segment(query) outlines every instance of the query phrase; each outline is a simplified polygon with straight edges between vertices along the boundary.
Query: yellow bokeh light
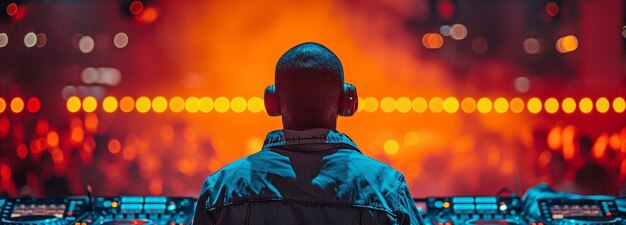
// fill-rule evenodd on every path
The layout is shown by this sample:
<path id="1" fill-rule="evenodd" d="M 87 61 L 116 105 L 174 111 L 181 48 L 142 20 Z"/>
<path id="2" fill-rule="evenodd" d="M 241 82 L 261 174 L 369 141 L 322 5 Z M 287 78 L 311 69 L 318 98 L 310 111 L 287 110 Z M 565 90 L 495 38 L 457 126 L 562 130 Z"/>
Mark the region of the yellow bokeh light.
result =
<path id="1" fill-rule="evenodd" d="M 552 114 L 557 112 L 559 108 L 559 103 L 557 99 L 553 98 L 547 98 L 544 103 L 544 107 L 546 112 Z"/>
<path id="2" fill-rule="evenodd" d="M 428 106 L 432 112 L 438 113 L 443 111 L 443 99 L 439 97 L 435 97 L 431 99 L 430 100 Z"/>
<path id="3" fill-rule="evenodd" d="M 185 107 L 185 101 L 182 97 L 176 96 L 174 97 L 172 97 L 169 102 L 169 107 L 172 112 L 178 113 L 183 111 Z"/>
<path id="4" fill-rule="evenodd" d="M 413 111 L 418 112 L 416 113 L 421 113 L 426 111 L 428 107 L 428 103 L 425 98 L 420 97 L 418 97 L 412 100 L 412 107 Z"/>
<path id="5" fill-rule="evenodd" d="M 613 108 L 613 109 L 616 113 L 620 113 L 624 112 L 624 111 L 626 107 L 626 102 L 623 97 L 618 97 L 614 99 L 612 104 Z"/>
<path id="6" fill-rule="evenodd" d="M 561 104 L 561 107 L 564 112 L 569 114 L 574 112 L 576 109 L 576 102 L 573 98 L 569 98 L 569 97 L 563 100 Z"/>
<path id="7" fill-rule="evenodd" d="M 572 35 L 569 35 L 558 39 L 556 44 L 556 48 L 559 53 L 565 53 L 573 51 L 577 49 L 578 45 L 578 41 L 576 37 Z"/>
<path id="8" fill-rule="evenodd" d="M 102 106 L 103 110 L 108 113 L 111 113 L 116 111 L 118 107 L 118 102 L 116 98 L 112 96 L 109 96 L 103 99 Z"/>
<path id="9" fill-rule="evenodd" d="M 359 112 L 363 110 L 364 108 L 365 102 L 364 104 L 364 99 L 360 97 L 358 97 L 358 103 L 357 112 Z"/>
<path id="10" fill-rule="evenodd" d="M 214 106 L 213 99 L 212 99 L 209 97 L 201 97 L 200 100 L 200 107 L 199 111 L 204 113 L 208 113 L 208 112 L 212 111 L 212 110 Z"/>
<path id="11" fill-rule="evenodd" d="M 410 111 L 411 111 L 411 107 L 412 107 L 410 98 L 405 97 L 401 97 L 396 100 L 396 108 L 398 112 L 402 113 L 406 113 Z"/>
<path id="12" fill-rule="evenodd" d="M 81 107 L 81 101 L 78 97 L 74 96 L 72 96 L 67 100 L 66 105 L 67 110 L 72 113 L 75 113 L 79 111 Z"/>
<path id="13" fill-rule="evenodd" d="M 119 107 L 121 111 L 127 113 L 133 111 L 134 109 L 135 103 L 134 105 L 134 100 L 132 97 L 126 96 L 119 100 Z"/>
<path id="14" fill-rule="evenodd" d="M 583 113 L 590 113 L 593 109 L 593 103 L 591 99 L 586 97 L 580 100 L 578 106 L 579 110 Z"/>
<path id="15" fill-rule="evenodd" d="M 535 97 L 532 98 L 527 101 L 527 108 L 530 113 L 536 114 L 540 112 L 541 111 L 543 106 L 541 100 Z"/>
<path id="16" fill-rule="evenodd" d="M 161 96 L 158 96 L 152 99 L 152 109 L 154 112 L 161 113 L 168 109 L 168 103 L 166 98 Z"/>
<path id="17" fill-rule="evenodd" d="M 601 113 L 605 113 L 609 110 L 611 106 L 610 103 L 607 98 L 603 97 L 597 98 L 595 106 L 597 111 Z"/>
<path id="18" fill-rule="evenodd" d="M 521 113 L 524 109 L 524 101 L 520 98 L 516 98 L 518 97 L 511 99 L 509 104 L 510 106 L 510 110 L 514 113 Z"/>
<path id="19" fill-rule="evenodd" d="M 245 111 L 247 106 L 246 99 L 242 97 L 234 97 L 231 101 L 230 106 L 232 111 L 236 113 L 240 113 Z"/>
<path id="20" fill-rule="evenodd" d="M 474 98 L 470 97 L 465 97 L 461 102 L 461 106 L 462 110 L 466 113 L 473 113 L 476 109 L 476 101 Z"/>
<path id="21" fill-rule="evenodd" d="M 493 106 L 494 110 L 498 113 L 505 113 L 508 109 L 509 108 L 508 101 L 504 98 L 500 98 L 502 97 L 498 98 L 493 102 Z"/>
<path id="22" fill-rule="evenodd" d="M 262 99 L 258 97 L 252 97 L 248 99 L 247 103 L 247 107 L 250 112 L 257 113 L 262 111 L 264 107 L 264 104 L 263 99 Z"/>
<path id="23" fill-rule="evenodd" d="M 21 98 L 17 97 L 11 100 L 10 105 L 11 110 L 15 113 L 20 113 L 24 108 L 24 102 Z"/>
<path id="24" fill-rule="evenodd" d="M 199 111 L 200 109 L 201 104 L 200 103 L 200 99 L 196 97 L 188 97 L 185 102 L 185 110 L 190 113 L 195 113 Z"/>
<path id="25" fill-rule="evenodd" d="M 2 98 L 0 98 L 0 113 L 4 112 L 6 108 L 6 101 Z"/>
<path id="26" fill-rule="evenodd" d="M 135 107 L 138 113 L 145 113 L 149 111 L 151 108 L 151 101 L 148 97 L 142 96 L 138 98 L 137 99 L 135 103 Z"/>
<path id="27" fill-rule="evenodd" d="M 399 149 L 399 143 L 395 140 L 388 140 L 384 142 L 383 148 L 385 153 L 390 155 L 394 155 L 398 153 Z"/>
<path id="28" fill-rule="evenodd" d="M 490 99 L 483 97 L 478 100 L 476 106 L 477 104 L 477 110 L 481 113 L 487 113 L 491 111 L 492 107 L 492 103 Z"/>
<path id="29" fill-rule="evenodd" d="M 376 98 L 372 97 L 368 97 L 363 100 L 364 105 L 364 110 L 367 112 L 375 112 L 378 108 L 378 101 Z"/>
<path id="30" fill-rule="evenodd" d="M 97 106 L 97 101 L 94 96 L 89 96 L 85 98 L 84 98 L 82 102 L 82 105 L 83 111 L 88 112 L 93 112 L 96 110 Z"/>
<path id="31" fill-rule="evenodd" d="M 454 113 L 458 111 L 459 107 L 459 103 L 457 99 L 453 97 L 449 97 L 444 100 L 443 105 L 444 110 L 448 113 Z"/>
<path id="32" fill-rule="evenodd" d="M 230 101 L 225 97 L 219 97 L 215 99 L 214 104 L 214 108 L 216 112 L 223 113 L 227 111 L 230 107 Z"/>
<path id="33" fill-rule="evenodd" d="M 395 111 L 395 101 L 393 98 L 389 97 L 385 97 L 381 99 L 380 103 L 380 107 L 383 112 L 388 113 Z"/>

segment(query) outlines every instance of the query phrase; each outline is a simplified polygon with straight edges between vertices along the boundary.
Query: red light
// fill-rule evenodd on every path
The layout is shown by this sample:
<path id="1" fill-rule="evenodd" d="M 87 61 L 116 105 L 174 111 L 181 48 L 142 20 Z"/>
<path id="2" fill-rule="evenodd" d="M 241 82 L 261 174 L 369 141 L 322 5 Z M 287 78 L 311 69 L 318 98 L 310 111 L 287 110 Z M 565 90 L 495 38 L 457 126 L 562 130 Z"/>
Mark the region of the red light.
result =
<path id="1" fill-rule="evenodd" d="M 453 3 L 449 0 L 440 0 L 438 4 L 438 12 L 440 19 L 445 20 L 451 20 L 455 12 L 455 9 Z"/>
<path id="2" fill-rule="evenodd" d="M 133 15 L 136 15 L 142 12 L 144 8 L 143 5 L 144 4 L 140 1 L 133 1 L 130 5 L 129 9 L 130 11 Z"/>
<path id="3" fill-rule="evenodd" d="M 17 14 L 18 10 L 18 5 L 15 3 L 12 3 L 8 4 L 6 8 L 6 12 L 9 16 L 13 16 Z"/>
<path id="4" fill-rule="evenodd" d="M 37 97 L 33 97 L 29 99 L 27 103 L 27 110 L 32 113 L 39 111 L 40 107 L 40 102 L 38 98 Z"/>
<path id="5" fill-rule="evenodd" d="M 4 138 L 8 133 L 10 129 L 10 122 L 7 117 L 4 117 L 0 118 L 0 138 Z"/>
<path id="6" fill-rule="evenodd" d="M 73 214 L 73 212 L 69 211 L 71 212 L 67 212 L 68 217 L 69 216 L 72 216 Z"/>
<path id="7" fill-rule="evenodd" d="M 28 150 L 25 144 L 19 144 L 16 150 L 17 156 L 21 159 L 22 159 L 26 158 L 28 154 Z"/>
<path id="8" fill-rule="evenodd" d="M 611 212 L 607 212 L 606 215 L 607 216 L 612 216 L 612 213 Z"/>
<path id="9" fill-rule="evenodd" d="M 156 8 L 152 7 L 147 7 L 142 13 L 135 16 L 135 19 L 139 22 L 147 24 L 150 23 L 154 22 L 158 17 L 159 16 L 159 12 Z"/>
<path id="10" fill-rule="evenodd" d="M 559 12 L 559 7 L 555 2 L 551 2 L 546 5 L 546 13 L 550 16 L 556 16 Z"/>

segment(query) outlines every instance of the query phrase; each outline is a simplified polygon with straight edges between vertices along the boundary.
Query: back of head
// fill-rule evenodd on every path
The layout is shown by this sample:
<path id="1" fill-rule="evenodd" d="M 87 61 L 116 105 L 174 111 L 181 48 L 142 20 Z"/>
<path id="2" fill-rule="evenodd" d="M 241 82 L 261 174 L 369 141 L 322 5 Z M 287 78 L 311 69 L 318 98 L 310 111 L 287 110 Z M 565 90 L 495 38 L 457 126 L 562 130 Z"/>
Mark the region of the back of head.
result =
<path id="1" fill-rule="evenodd" d="M 343 86 L 343 69 L 340 60 L 334 53 L 324 46 L 316 43 L 308 42 L 296 46 L 288 50 L 279 60 L 276 66 L 275 77 L 276 91 L 280 104 L 280 109 L 283 120 L 283 124 L 286 129 L 302 130 L 306 129 L 321 128 L 335 129 L 338 112 Z"/>

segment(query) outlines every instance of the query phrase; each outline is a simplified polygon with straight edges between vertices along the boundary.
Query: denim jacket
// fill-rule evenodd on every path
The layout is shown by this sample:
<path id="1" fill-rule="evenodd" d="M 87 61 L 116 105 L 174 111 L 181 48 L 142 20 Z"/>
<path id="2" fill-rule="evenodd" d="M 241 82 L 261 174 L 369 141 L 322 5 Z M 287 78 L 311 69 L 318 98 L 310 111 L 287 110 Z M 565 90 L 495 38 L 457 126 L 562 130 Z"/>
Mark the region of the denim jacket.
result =
<path id="1" fill-rule="evenodd" d="M 370 225 L 381 224 L 423 225 L 424 221 L 414 203 L 402 174 L 385 164 L 363 155 L 353 141 L 345 135 L 334 130 L 320 129 L 297 131 L 284 129 L 268 133 L 262 150 L 254 154 L 231 163 L 207 178 L 202 187 L 193 221 L 193 225 L 210 224 L 265 224 L 280 225 L 284 224 L 297 225 L 345 224 L 347 225 L 364 224 Z"/>

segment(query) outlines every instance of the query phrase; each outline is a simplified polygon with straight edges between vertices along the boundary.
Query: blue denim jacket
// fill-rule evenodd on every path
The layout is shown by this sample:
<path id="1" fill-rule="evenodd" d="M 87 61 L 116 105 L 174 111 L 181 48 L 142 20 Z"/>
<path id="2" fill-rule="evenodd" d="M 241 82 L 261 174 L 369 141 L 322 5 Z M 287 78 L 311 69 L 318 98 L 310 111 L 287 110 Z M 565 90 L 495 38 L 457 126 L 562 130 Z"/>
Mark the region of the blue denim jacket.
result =
<path id="1" fill-rule="evenodd" d="M 265 224 L 280 225 L 285 224 L 304 225 L 335 224 L 390 224 L 423 225 L 424 221 L 414 203 L 402 174 L 385 164 L 363 155 L 354 142 L 345 135 L 334 130 L 318 129 L 296 131 L 284 129 L 271 132 L 267 135 L 262 151 L 231 163 L 207 178 L 204 183 L 197 205 L 193 224 Z"/>

